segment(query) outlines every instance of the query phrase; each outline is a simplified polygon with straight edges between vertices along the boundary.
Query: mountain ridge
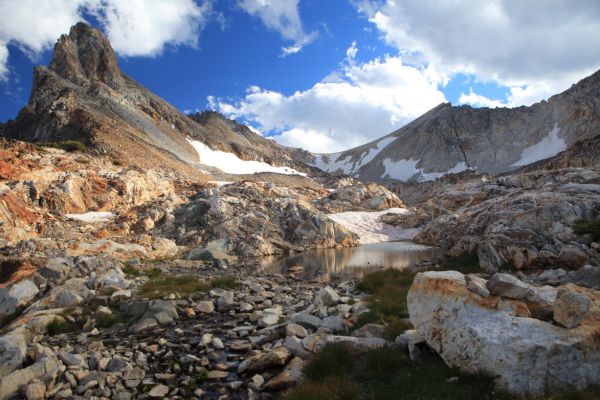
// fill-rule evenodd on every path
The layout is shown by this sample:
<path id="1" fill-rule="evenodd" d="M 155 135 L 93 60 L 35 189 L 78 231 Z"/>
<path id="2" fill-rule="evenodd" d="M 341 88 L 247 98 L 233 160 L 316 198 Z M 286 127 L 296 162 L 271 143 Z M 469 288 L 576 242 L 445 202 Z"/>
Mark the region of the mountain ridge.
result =
<path id="1" fill-rule="evenodd" d="M 468 105 L 454 106 L 449 103 L 442 103 L 394 132 L 356 148 L 333 154 L 314 154 L 311 163 L 325 171 L 336 174 L 344 173 L 363 180 L 379 181 L 394 180 L 406 181 L 419 180 L 423 181 L 435 179 L 445 174 L 472 169 L 485 173 L 495 174 L 508 172 L 528 163 L 551 157 L 565 150 L 578 140 L 593 138 L 597 134 L 600 121 L 600 70 L 573 85 L 565 91 L 528 107 L 524 106 L 513 108 L 474 108 Z"/>

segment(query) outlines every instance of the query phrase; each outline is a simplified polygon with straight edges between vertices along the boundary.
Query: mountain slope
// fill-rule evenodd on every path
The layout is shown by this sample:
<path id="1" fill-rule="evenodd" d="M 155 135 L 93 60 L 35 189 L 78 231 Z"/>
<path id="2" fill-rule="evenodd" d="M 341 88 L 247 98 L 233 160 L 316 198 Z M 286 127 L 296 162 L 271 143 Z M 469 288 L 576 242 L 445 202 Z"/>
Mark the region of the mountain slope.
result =
<path id="1" fill-rule="evenodd" d="M 201 175 L 193 165 L 200 162 L 198 153 L 189 140 L 199 141 L 210 149 L 233 153 L 243 160 L 258 160 L 274 164 L 300 167 L 292 161 L 288 150 L 272 141 L 264 138 L 216 114 L 197 115 L 190 118 L 121 72 L 116 56 L 107 38 L 99 31 L 83 23 L 79 23 L 72 27 L 69 34 L 61 37 L 55 46 L 54 55 L 49 67 L 39 66 L 35 68 L 32 92 L 27 106 L 22 109 L 15 121 L 8 121 L 2 129 L 4 136 L 22 140 L 47 142 L 70 139 L 82 141 L 97 152 L 109 154 L 122 161 L 143 167 L 164 167 L 191 175 Z"/>
<path id="2" fill-rule="evenodd" d="M 460 172 L 471 168 L 482 172 L 495 174 L 510 171 L 540 160 L 551 157 L 566 149 L 578 140 L 588 139 L 600 133 L 600 70 L 560 94 L 528 107 L 508 108 L 473 108 L 469 106 L 456 107 L 449 104 L 441 104 L 407 125 L 384 137 L 359 147 L 335 154 L 314 155 L 312 164 L 327 172 L 348 174 L 363 180 L 383 181 L 389 179 L 404 181 L 415 180 L 433 180 L 444 174 Z"/>

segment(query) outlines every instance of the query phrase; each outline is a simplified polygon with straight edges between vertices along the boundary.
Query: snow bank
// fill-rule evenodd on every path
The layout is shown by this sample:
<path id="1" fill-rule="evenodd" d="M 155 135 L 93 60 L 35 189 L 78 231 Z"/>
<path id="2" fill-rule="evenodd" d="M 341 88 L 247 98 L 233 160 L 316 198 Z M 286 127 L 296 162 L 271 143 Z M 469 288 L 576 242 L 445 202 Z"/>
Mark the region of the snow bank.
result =
<path id="1" fill-rule="evenodd" d="M 335 172 L 339 170 L 348 175 L 356 175 L 359 169 L 371 161 L 386 147 L 394 141 L 397 137 L 388 137 L 380 140 L 376 142 L 375 147 L 370 149 L 362 154 L 361 158 L 357 162 L 352 162 L 351 154 L 347 154 L 343 159 L 339 159 L 343 153 L 338 153 L 319 155 L 315 158 L 314 166 L 326 172 Z"/>
<path id="2" fill-rule="evenodd" d="M 383 211 L 369 212 L 346 212 L 327 215 L 333 220 L 359 236 L 361 244 L 368 243 L 374 243 L 390 241 L 412 240 L 418 232 L 418 229 L 404 229 L 384 223 L 379 220 L 382 215 L 391 213 L 398 214 L 411 214 L 411 212 L 402 208 L 391 208 Z"/>
<path id="3" fill-rule="evenodd" d="M 511 165 L 517 167 L 526 165 L 545 159 L 552 157 L 567 149 L 566 142 L 558 136 L 560 129 L 556 123 L 552 130 L 539 142 L 522 150 L 521 159 Z"/>
<path id="4" fill-rule="evenodd" d="M 388 159 L 383 160 L 383 165 L 385 170 L 381 178 L 389 177 L 403 181 L 408 181 L 417 174 L 416 180 L 421 181 L 432 181 L 447 174 L 459 173 L 469 169 L 468 165 L 464 162 L 459 162 L 452 168 L 444 172 L 435 172 L 425 173 L 423 168 L 420 169 L 416 167 L 420 160 L 410 159 L 406 159 L 395 161 Z"/>
<path id="5" fill-rule="evenodd" d="M 249 160 L 242 160 L 234 154 L 217 150 L 213 150 L 200 141 L 188 140 L 197 152 L 199 156 L 200 163 L 209 166 L 218 168 L 225 173 L 234 174 L 250 174 L 262 172 L 270 172 L 291 175 L 296 175 L 307 176 L 305 174 L 288 167 L 276 167 L 264 162 Z"/>
<path id="6" fill-rule="evenodd" d="M 68 219 L 77 220 L 82 222 L 91 223 L 101 223 L 110 222 L 116 216 L 111 212 L 90 212 L 82 214 L 64 214 Z"/>

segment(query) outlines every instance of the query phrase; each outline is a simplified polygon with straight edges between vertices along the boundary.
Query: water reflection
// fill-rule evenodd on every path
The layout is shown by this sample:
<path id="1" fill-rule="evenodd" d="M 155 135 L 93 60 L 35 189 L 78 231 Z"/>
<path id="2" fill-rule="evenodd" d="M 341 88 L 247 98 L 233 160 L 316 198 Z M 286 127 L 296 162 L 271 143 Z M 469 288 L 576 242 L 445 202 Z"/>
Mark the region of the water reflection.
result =
<path id="1" fill-rule="evenodd" d="M 403 269 L 425 261 L 433 261 L 442 255 L 441 249 L 419 245 L 409 242 L 385 242 L 381 243 L 365 244 L 353 248 L 325 249 L 312 250 L 295 255 L 280 257 L 268 257 L 260 261 L 260 268 L 267 273 L 289 273 L 296 266 L 302 266 L 304 270 L 296 275 L 309 279 L 317 277 L 323 279 L 329 279 L 334 277 L 353 278 L 360 278 L 366 274 L 382 268 L 392 268 Z"/>

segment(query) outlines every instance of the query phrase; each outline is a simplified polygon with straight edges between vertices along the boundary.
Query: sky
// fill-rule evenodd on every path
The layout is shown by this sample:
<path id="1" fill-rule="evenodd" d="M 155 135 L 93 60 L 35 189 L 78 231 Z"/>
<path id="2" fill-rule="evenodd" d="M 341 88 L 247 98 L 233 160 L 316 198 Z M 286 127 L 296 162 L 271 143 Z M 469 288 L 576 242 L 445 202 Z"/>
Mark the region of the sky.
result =
<path id="1" fill-rule="evenodd" d="M 250 126 L 257 132 L 282 144 L 320 153 L 336 152 L 370 142 L 395 130 L 443 102 L 476 107 L 512 107 L 534 104 L 566 89 L 600 68 L 600 1 L 592 0 L 381 0 L 0 0 L 0 121 L 12 120 L 27 102 L 31 88 L 34 65 L 49 64 L 56 39 L 78 21 L 86 21 L 106 33 L 118 55 L 122 70 L 185 113 L 213 109 Z"/>

